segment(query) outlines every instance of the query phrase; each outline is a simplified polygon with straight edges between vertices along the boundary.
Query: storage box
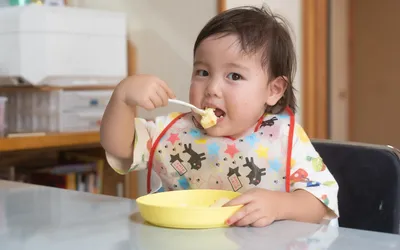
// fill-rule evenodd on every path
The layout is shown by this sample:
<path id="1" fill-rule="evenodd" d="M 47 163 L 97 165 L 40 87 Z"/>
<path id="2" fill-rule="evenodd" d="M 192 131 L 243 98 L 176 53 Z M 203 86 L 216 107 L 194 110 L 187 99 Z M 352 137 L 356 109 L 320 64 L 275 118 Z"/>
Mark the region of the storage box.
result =
<path id="1" fill-rule="evenodd" d="M 102 117 L 113 91 L 95 90 L 80 91 L 64 90 L 59 90 L 55 91 L 23 91 L 2 93 L 7 95 L 8 99 L 8 110 L 6 118 L 8 125 L 8 133 L 14 133 L 45 132 L 65 132 L 88 131 L 98 131 Z"/>
<path id="2" fill-rule="evenodd" d="M 61 113 L 60 118 L 60 127 L 59 132 L 70 132 L 93 131 L 98 131 L 100 127 L 102 117 L 105 110 L 100 110 L 93 111 L 85 111 L 65 112 Z"/>
<path id="3" fill-rule="evenodd" d="M 45 85 L 60 86 L 83 85 L 114 85 L 127 76 L 127 38 L 126 31 L 127 27 L 125 14 L 116 12 L 68 7 L 59 7 L 31 5 L 18 7 L 5 7 L 0 9 L 0 85 Z"/>

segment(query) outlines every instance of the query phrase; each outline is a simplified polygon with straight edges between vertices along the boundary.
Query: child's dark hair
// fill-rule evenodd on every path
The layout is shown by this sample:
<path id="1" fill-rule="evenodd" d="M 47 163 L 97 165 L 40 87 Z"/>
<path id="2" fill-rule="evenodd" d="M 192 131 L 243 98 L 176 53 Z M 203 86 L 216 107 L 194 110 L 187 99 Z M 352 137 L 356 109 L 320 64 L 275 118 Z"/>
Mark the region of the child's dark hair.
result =
<path id="1" fill-rule="evenodd" d="M 262 59 L 261 64 L 267 71 L 270 78 L 269 81 L 279 77 L 286 77 L 287 88 L 282 98 L 272 107 L 267 107 L 266 112 L 271 113 L 281 113 L 288 105 L 294 113 L 296 109 L 296 99 L 294 93 L 293 81 L 296 69 L 296 58 L 294 46 L 285 19 L 273 13 L 265 7 L 260 8 L 249 6 L 245 6 L 227 10 L 221 13 L 210 20 L 200 32 L 194 45 L 194 53 L 202 41 L 211 36 L 218 34 L 222 37 L 226 35 L 233 34 L 238 35 L 244 54 L 252 54 L 262 51 Z"/>

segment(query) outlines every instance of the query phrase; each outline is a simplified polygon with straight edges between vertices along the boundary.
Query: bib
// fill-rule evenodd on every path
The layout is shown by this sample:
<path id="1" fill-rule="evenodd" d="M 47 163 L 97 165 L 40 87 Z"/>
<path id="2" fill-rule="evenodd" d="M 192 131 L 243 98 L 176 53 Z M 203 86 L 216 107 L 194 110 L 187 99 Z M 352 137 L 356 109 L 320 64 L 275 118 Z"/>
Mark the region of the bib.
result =
<path id="1" fill-rule="evenodd" d="M 161 191 L 169 191 L 187 189 L 210 189 L 229 190 L 237 192 L 242 192 L 255 187 L 259 187 L 271 190 L 289 191 L 289 180 L 294 124 L 294 115 L 288 107 L 285 114 L 267 114 L 260 119 L 253 132 L 243 137 L 235 139 L 226 137 L 211 137 L 202 129 L 198 127 L 194 118 L 190 113 L 182 114 L 174 119 L 160 134 L 154 142 L 150 151 L 150 158 L 148 162 L 147 191 L 151 193 L 151 176 L 152 172 L 158 175 L 162 183 Z"/>

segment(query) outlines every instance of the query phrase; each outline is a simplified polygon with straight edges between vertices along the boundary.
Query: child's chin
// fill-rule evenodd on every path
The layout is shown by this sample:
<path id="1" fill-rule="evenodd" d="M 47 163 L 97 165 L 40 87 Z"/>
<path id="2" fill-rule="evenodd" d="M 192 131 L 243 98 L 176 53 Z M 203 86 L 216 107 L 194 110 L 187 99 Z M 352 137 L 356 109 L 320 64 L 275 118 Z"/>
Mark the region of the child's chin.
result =
<path id="1" fill-rule="evenodd" d="M 215 126 L 207 129 L 206 130 L 207 135 L 214 137 L 222 137 L 227 136 L 226 130 L 225 132 L 224 129 L 216 126 Z"/>

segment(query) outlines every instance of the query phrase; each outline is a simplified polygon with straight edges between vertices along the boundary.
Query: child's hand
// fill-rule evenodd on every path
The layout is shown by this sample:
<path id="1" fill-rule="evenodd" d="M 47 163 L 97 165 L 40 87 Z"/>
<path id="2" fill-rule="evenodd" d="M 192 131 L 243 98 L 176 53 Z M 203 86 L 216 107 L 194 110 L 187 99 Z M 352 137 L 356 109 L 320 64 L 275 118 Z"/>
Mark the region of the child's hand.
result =
<path id="1" fill-rule="evenodd" d="M 230 206 L 243 205 L 243 207 L 238 211 L 230 218 L 228 219 L 227 224 L 232 225 L 239 226 L 243 226 L 264 227 L 272 223 L 278 219 L 281 200 L 281 196 L 285 194 L 284 193 L 257 188 L 254 188 L 244 193 L 238 197 L 232 200 L 223 206 Z"/>
<path id="2" fill-rule="evenodd" d="M 164 106 L 168 105 L 168 98 L 176 98 L 173 92 L 164 81 L 154 76 L 148 75 L 136 75 L 127 78 L 121 82 L 121 83 L 118 87 L 122 98 L 125 103 L 130 106 L 139 106 L 146 109 L 146 110 L 150 110 Z"/>

